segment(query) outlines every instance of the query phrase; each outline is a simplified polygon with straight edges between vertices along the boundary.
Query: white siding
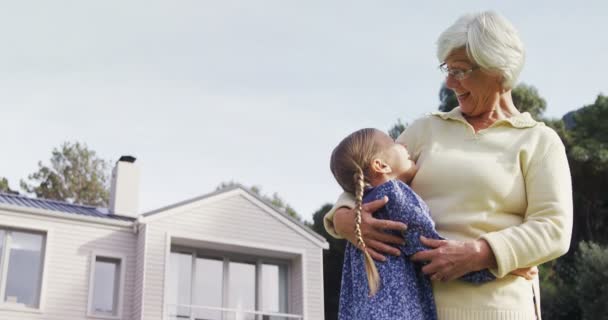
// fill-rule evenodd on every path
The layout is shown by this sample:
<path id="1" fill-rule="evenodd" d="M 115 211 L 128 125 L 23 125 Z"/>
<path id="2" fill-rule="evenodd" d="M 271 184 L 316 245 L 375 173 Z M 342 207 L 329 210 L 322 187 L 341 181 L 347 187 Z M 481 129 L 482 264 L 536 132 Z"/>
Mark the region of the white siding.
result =
<path id="1" fill-rule="evenodd" d="M 302 268 L 303 262 L 301 257 L 298 257 L 294 262 L 292 269 L 293 271 L 291 275 L 290 290 L 290 303 L 293 308 L 289 310 L 303 310 L 303 304 L 304 300 L 303 291 L 303 272 Z"/>
<path id="2" fill-rule="evenodd" d="M 163 311 L 164 280 L 165 274 L 165 234 L 162 230 L 161 224 L 161 230 L 154 230 L 149 226 L 146 227 L 146 245 L 147 249 L 145 253 L 145 273 L 143 309 L 143 319 L 162 319 Z"/>
<path id="3" fill-rule="evenodd" d="M 167 235 L 186 238 L 190 235 L 199 235 L 207 239 L 228 239 L 254 246 L 280 246 L 296 248 L 304 253 L 304 270 L 300 270 L 297 262 L 292 269 L 290 294 L 294 313 L 303 313 L 301 303 L 306 303 L 305 319 L 324 319 L 322 280 L 322 248 L 278 219 L 257 206 L 244 196 L 235 192 L 234 195 L 213 201 L 202 201 L 200 206 L 185 206 L 183 210 L 162 218 L 162 212 L 158 214 L 160 218 L 151 221 L 147 226 L 146 268 L 144 302 L 144 319 L 160 319 L 162 315 L 166 255 L 167 249 Z M 301 297 L 302 276 L 305 280 L 304 287 L 304 297 Z"/>
<path id="4" fill-rule="evenodd" d="M 42 294 L 43 304 L 43 310 L 37 313 L 5 310 L 0 307 L 0 320 L 23 320 L 38 319 L 51 320 L 90 319 L 86 316 L 88 303 L 89 282 L 92 251 L 105 251 L 126 256 L 123 309 L 122 311 L 123 319 L 128 319 L 132 316 L 135 261 L 135 236 L 130 228 L 115 227 L 22 213 L 0 210 L 0 227 L 15 227 L 25 229 L 47 230 L 47 236 L 45 258 L 45 268 L 43 277 L 44 287 Z"/>
<path id="5" fill-rule="evenodd" d="M 146 229 L 144 224 L 139 227 L 136 243 L 136 260 L 134 280 L 133 309 L 133 315 L 131 319 L 136 320 L 142 319 L 143 294 L 144 288 L 145 261 L 146 235 Z"/>

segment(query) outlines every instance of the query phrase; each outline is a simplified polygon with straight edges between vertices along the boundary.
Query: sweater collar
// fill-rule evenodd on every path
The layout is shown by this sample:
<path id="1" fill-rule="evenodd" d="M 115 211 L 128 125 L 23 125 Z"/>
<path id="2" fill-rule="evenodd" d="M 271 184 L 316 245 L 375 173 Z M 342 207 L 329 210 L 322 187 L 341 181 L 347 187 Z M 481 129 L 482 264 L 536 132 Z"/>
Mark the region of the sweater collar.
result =
<path id="1" fill-rule="evenodd" d="M 536 126 L 538 122 L 534 120 L 528 112 L 524 112 L 509 118 L 496 121 L 492 126 L 495 126 L 504 123 L 510 124 L 512 127 L 521 129 L 528 128 Z M 461 112 L 460 107 L 457 107 L 448 112 L 437 111 L 430 113 L 434 116 L 438 116 L 444 120 L 455 120 L 469 124 Z"/>

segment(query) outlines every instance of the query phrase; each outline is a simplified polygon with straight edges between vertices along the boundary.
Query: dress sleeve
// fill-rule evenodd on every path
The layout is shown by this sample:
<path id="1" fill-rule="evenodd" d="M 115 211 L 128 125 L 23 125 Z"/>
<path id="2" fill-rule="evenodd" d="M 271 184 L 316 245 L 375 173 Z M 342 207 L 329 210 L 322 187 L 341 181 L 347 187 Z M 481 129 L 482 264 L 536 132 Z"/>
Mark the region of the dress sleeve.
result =
<path id="1" fill-rule="evenodd" d="M 496 276 L 489 271 L 489 269 L 485 269 L 483 270 L 477 271 L 466 274 L 459 278 L 460 280 L 471 283 L 476 284 L 481 284 L 495 280 L 496 280 Z"/>
<path id="2" fill-rule="evenodd" d="M 568 252 L 572 230 L 572 193 L 571 178 L 567 159 L 564 147 L 557 134 L 553 133 L 553 141 L 545 152 L 532 159 L 528 168 L 524 172 L 524 177 L 528 204 L 523 223 L 498 231 L 485 234 L 480 238 L 487 241 L 496 257 L 497 268 L 491 270 L 498 277 L 503 277 L 515 269 L 537 265 L 556 258 Z"/>
<path id="3" fill-rule="evenodd" d="M 411 190 L 407 190 L 400 196 L 391 197 L 397 200 L 392 203 L 389 201 L 386 208 L 391 211 L 390 215 L 395 220 L 401 221 L 408 225 L 408 229 L 403 233 L 405 244 L 400 248 L 403 254 L 408 257 L 418 252 L 428 250 L 428 249 L 420 240 L 421 235 L 433 239 L 444 239 L 437 233 L 430 215 L 428 207 L 424 204 L 415 196 Z"/>

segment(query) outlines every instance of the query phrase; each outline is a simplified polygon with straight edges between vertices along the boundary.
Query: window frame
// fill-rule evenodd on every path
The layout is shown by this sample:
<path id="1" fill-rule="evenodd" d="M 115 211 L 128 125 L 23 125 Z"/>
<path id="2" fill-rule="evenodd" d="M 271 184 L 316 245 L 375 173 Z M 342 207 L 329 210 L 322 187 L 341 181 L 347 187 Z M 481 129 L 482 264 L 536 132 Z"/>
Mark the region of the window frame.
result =
<path id="1" fill-rule="evenodd" d="M 122 319 L 125 280 L 126 264 L 126 255 L 110 252 L 96 250 L 91 252 L 90 259 L 89 280 L 87 306 L 87 317 L 102 319 L 112 319 L 110 320 Z M 120 260 L 118 285 L 117 310 L 116 315 L 109 315 L 94 313 L 93 306 L 96 262 L 98 257 L 108 259 Z"/>
<path id="2" fill-rule="evenodd" d="M 222 279 L 223 296 L 222 299 L 222 308 L 228 308 L 229 293 L 229 278 L 230 276 L 228 271 L 230 262 L 251 264 L 255 266 L 255 311 L 264 312 L 263 307 L 263 299 L 261 282 L 262 278 L 262 267 L 264 264 L 275 265 L 285 268 L 285 290 L 288 294 L 291 290 L 292 263 L 289 259 L 284 259 L 244 254 L 226 251 L 226 252 L 201 248 L 195 248 L 179 245 L 172 244 L 169 250 L 169 254 L 173 253 L 190 254 L 192 263 L 192 282 L 196 282 L 196 275 L 195 266 L 197 258 L 201 258 L 221 261 L 223 266 Z M 291 299 L 288 295 L 286 299 L 286 310 L 281 312 L 289 313 L 291 310 Z M 193 287 L 191 290 L 191 302 L 195 297 L 195 292 Z"/>
<path id="3" fill-rule="evenodd" d="M 0 225 L 0 230 L 5 231 L 3 247 L 0 253 L 1 257 L 0 262 L 0 310 L 15 311 L 36 314 L 42 314 L 45 308 L 45 304 L 46 298 L 45 294 L 46 284 L 47 263 L 49 254 L 49 245 L 51 237 L 51 232 L 49 228 L 41 228 L 31 227 L 22 224 L 8 223 L 4 223 Z M 41 256 L 42 260 L 39 272 L 40 276 L 38 298 L 38 307 L 30 307 L 17 303 L 5 302 L 6 289 L 6 285 L 8 277 L 8 263 L 10 259 L 9 249 L 12 242 L 8 235 L 12 231 L 43 235 L 41 251 Z"/>

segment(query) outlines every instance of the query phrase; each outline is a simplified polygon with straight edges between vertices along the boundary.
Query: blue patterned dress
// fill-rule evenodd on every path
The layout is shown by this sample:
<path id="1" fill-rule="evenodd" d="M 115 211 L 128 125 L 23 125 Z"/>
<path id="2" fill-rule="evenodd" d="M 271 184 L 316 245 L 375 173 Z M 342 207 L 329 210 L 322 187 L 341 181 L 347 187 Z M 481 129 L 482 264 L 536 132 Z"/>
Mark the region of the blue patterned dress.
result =
<path id="1" fill-rule="evenodd" d="M 369 297 L 369 291 L 362 252 L 348 242 L 345 253 L 340 296 L 339 315 L 339 320 L 387 320 L 391 319 L 408 320 L 433 320 L 437 319 L 435 303 L 430 278 L 421 272 L 422 265 L 409 260 L 410 256 L 420 251 L 429 250 L 419 240 L 421 235 L 434 239 L 445 239 L 438 235 L 426 204 L 409 186 L 399 180 L 392 180 L 379 186 L 366 190 L 363 200 L 364 204 L 379 199 L 387 195 L 390 201 L 373 215 L 377 218 L 403 222 L 407 224 L 408 228 L 404 235 L 406 244 L 400 247 L 402 254 L 398 257 L 388 255 L 386 262 L 376 262 L 381 281 L 379 290 L 373 297 Z M 483 270 L 466 274 L 460 280 L 478 284 L 496 279 L 488 270 Z M 399 235 L 398 231 L 393 233 Z"/>

